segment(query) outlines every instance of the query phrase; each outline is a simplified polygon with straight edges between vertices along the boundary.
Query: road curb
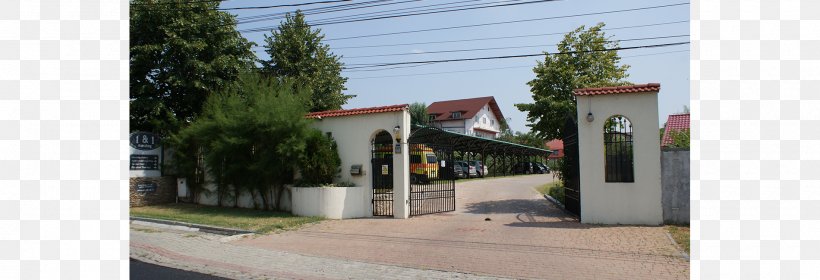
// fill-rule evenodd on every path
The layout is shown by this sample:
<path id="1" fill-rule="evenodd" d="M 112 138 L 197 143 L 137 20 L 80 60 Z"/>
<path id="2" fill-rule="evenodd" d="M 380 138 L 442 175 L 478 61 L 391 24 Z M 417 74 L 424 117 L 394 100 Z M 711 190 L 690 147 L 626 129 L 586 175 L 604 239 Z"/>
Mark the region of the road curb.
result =
<path id="1" fill-rule="evenodd" d="M 664 228 L 666 236 L 680 254 L 682 258 L 687 259 L 685 260 L 690 261 L 690 257 L 680 246 L 674 239 L 669 232 L 668 229 Z"/>
<path id="2" fill-rule="evenodd" d="M 161 224 L 169 225 L 174 226 L 181 226 L 185 227 L 194 228 L 201 232 L 230 236 L 242 234 L 255 234 L 255 232 L 245 230 L 204 225 L 175 221 L 158 219 L 137 217 L 130 217 L 130 221 L 138 221 Z"/>
<path id="3" fill-rule="evenodd" d="M 568 210 L 566 210 L 565 206 L 559 201 L 556 199 L 546 194 L 542 195 L 549 201 L 554 204 L 565 213 L 570 215 L 574 217 L 580 218 L 577 214 L 573 213 Z"/>

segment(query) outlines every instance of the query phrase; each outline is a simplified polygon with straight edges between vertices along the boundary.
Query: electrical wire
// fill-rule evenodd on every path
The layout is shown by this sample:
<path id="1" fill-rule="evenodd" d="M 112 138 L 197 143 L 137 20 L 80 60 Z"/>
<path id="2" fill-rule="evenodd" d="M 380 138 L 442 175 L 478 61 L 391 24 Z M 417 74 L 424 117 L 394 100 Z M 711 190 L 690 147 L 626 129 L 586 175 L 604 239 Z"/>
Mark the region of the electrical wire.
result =
<path id="1" fill-rule="evenodd" d="M 348 23 L 383 19 L 396 18 L 411 16 L 431 14 L 478 9 L 520 5 L 559 1 L 560 0 L 539 0 L 533 1 L 516 3 L 500 4 L 487 6 L 475 7 L 462 8 L 419 13 L 411 13 L 399 15 L 373 17 L 360 19 L 346 20 L 331 22 L 321 22 L 317 24 L 310 22 L 307 23 L 308 25 L 315 26 Z M 278 27 L 278 25 L 274 26 L 268 26 L 241 30 L 238 32 L 244 33 L 263 32 Z"/>
<path id="2" fill-rule="evenodd" d="M 336 5 L 302 10 L 300 11 L 306 15 L 311 15 L 327 13 L 361 9 L 381 6 L 394 5 L 412 2 L 423 1 L 421 0 L 411 0 L 389 3 L 382 3 L 385 2 L 391 2 L 394 0 L 378 0 L 374 1 Z M 242 17 L 237 18 L 239 24 L 244 24 L 263 21 L 279 19 L 284 19 L 286 14 L 295 12 L 293 11 L 288 11 L 286 12 L 282 12 L 258 15 Z"/>
<path id="3" fill-rule="evenodd" d="M 371 55 L 355 56 L 349 56 L 343 57 L 348 59 L 353 58 L 364 58 L 375 57 L 394 56 L 417 55 L 429 54 L 442 53 L 465 52 L 476 51 L 495 50 L 502 49 L 512 49 L 527 48 L 540 47 L 557 46 L 557 44 L 553 44 L 549 45 L 537 45 L 515 46 L 497 47 L 485 48 L 463 49 L 450 50 L 428 51 L 420 52 L 402 53 L 380 54 Z M 646 40 L 661 39 L 672 38 L 687 37 L 690 35 L 686 34 L 684 35 L 680 35 L 662 36 L 626 39 L 614 40 L 605 42 L 625 42 L 629 41 Z"/>
<path id="4" fill-rule="evenodd" d="M 333 49 L 347 49 L 370 48 L 382 47 L 403 46 L 414 45 L 437 44 L 460 42 L 479 41 L 492 40 L 505 39 L 544 36 L 561 35 L 571 32 L 572 31 L 561 32 L 545 33 L 496 37 L 488 37 L 467 39 L 436 41 L 417 42 L 392 44 L 372 45 L 351 46 L 333 47 Z M 600 30 L 604 31 L 638 28 L 658 26 L 682 23 L 688 23 L 690 20 L 677 21 L 667 22 L 648 24 L 628 26 L 609 28 L 604 28 Z"/>
<path id="5" fill-rule="evenodd" d="M 282 4 L 277 5 L 261 6 L 232 7 L 230 8 L 221 8 L 207 9 L 210 10 L 222 11 L 239 10 L 248 10 L 265 9 L 303 6 L 321 4 L 326 4 L 344 2 L 349 2 L 353 0 L 328 0 L 326 1 L 306 2 L 302 3 Z M 173 8 L 151 9 L 133 9 L 131 10 L 144 11 L 177 11 L 194 10 L 203 9 L 199 7 L 193 8 Z M 177 4 L 175 3 L 164 3 L 167 4 Z M 207 1 L 209 2 L 215 2 L 213 1 Z M 205 3 L 206 1 L 201 1 Z"/>
<path id="6" fill-rule="evenodd" d="M 400 15 L 408 13 L 412 13 L 432 11 L 441 11 L 449 9 L 481 6 L 485 6 L 494 4 L 516 2 L 522 2 L 527 0 L 511 0 L 499 1 L 492 3 L 479 3 L 458 5 L 449 7 L 437 7 L 440 6 L 446 6 L 471 2 L 478 2 L 484 0 L 464 0 L 460 1 L 427 5 L 397 9 L 365 13 L 352 16 L 340 16 L 315 20 L 311 24 L 317 24 L 325 22 L 329 22 L 345 20 L 364 19 L 369 17 L 366 16 L 387 16 Z M 409 10 L 411 11 L 399 12 L 403 10 Z M 430 8 L 435 7 L 437 8 Z"/>
<path id="7" fill-rule="evenodd" d="M 474 69 L 451 71 L 437 72 L 425 73 L 409 74 L 393 75 L 377 76 L 355 77 L 348 77 L 348 79 L 366 79 L 383 78 L 398 77 L 421 76 L 447 74 L 457 73 L 486 71 L 495 70 L 511 69 L 520 68 L 531 68 L 535 65 L 519 65 L 521 66 L 498 67 L 490 68 Z M 627 58 L 659 55 L 677 53 L 689 52 L 689 50 L 677 50 L 679 51 L 673 51 L 656 53 L 644 54 L 640 55 L 624 56 L 620 58 Z M 346 73 L 353 72 L 375 71 L 386 70 L 384 69 L 377 70 L 365 70 L 345 71 Z"/>
<path id="8" fill-rule="evenodd" d="M 551 55 L 564 55 L 584 53 L 600 52 L 613 51 L 628 50 L 648 48 L 655 48 L 666 47 L 689 44 L 690 42 L 687 41 L 683 42 L 679 42 L 659 44 L 612 48 L 597 50 L 576 51 L 549 53 L 527 54 L 499 56 L 448 59 L 438 60 L 412 61 L 396 62 L 372 64 L 368 66 L 346 67 L 342 69 L 355 69 L 373 67 L 416 64 L 429 63 L 443 63 L 454 62 L 471 61 L 484 60 L 499 59 L 516 58 L 529 57 Z"/>
<path id="9" fill-rule="evenodd" d="M 587 13 L 539 18 L 519 20 L 495 22 L 489 23 L 465 25 L 445 27 L 413 30 L 394 32 L 374 34 L 345 37 L 325 39 L 324 41 L 332 41 L 385 36 L 424 32 L 456 29 L 476 27 L 485 26 L 505 24 L 538 21 L 568 18 L 616 13 L 637 11 L 664 8 L 685 5 L 689 5 L 688 1 L 687 2 L 679 3 L 655 6 L 626 9 Z M 239 31 L 242 32 L 249 32 L 247 31 Z"/>

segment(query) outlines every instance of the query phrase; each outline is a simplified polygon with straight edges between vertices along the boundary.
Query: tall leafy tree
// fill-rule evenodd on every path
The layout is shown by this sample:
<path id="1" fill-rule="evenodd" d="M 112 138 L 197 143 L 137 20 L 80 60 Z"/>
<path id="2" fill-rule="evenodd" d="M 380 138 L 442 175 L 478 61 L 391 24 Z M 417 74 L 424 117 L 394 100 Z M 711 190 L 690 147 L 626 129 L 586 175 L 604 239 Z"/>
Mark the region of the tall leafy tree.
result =
<path id="1" fill-rule="evenodd" d="M 427 125 L 428 123 L 429 117 L 427 109 L 427 104 L 419 102 L 415 102 L 409 105 L 409 110 L 411 117 L 411 123 L 417 125 Z"/>
<path id="2" fill-rule="evenodd" d="M 530 87 L 534 103 L 515 104 L 519 110 L 527 113 L 528 125 L 541 137 L 548 139 L 562 139 L 561 130 L 564 126 L 567 116 L 576 116 L 576 100 L 572 90 L 580 88 L 622 85 L 630 84 L 624 80 L 628 77 L 628 65 L 619 65 L 620 59 L 617 51 L 607 49 L 617 48 L 619 44 L 607 37 L 602 30 L 604 23 L 600 23 L 587 29 L 583 26 L 565 35 L 562 41 L 558 44 L 557 53 L 553 54 L 545 52 L 544 62 L 539 61 L 533 70 L 537 77 L 527 83 Z"/>
<path id="3" fill-rule="evenodd" d="M 298 86 L 310 88 L 312 92 L 309 109 L 311 112 L 340 109 L 353 96 L 344 94 L 346 78 L 341 75 L 343 64 L 339 57 L 330 52 L 330 46 L 321 42 L 324 37 L 320 29 L 312 29 L 305 21 L 304 15 L 300 10 L 293 14 L 288 13 L 285 20 L 276 30 L 272 30 L 270 35 L 265 35 L 265 51 L 270 55 L 270 59 L 261 61 L 264 73 L 278 77 L 289 77 L 294 79 Z"/>
<path id="4" fill-rule="evenodd" d="M 175 131 L 196 118 L 209 94 L 234 86 L 240 72 L 252 65 L 254 56 L 250 49 L 252 45 L 237 32 L 235 17 L 229 13 L 216 10 L 220 2 L 160 0 L 131 0 L 130 19 L 130 124 L 131 130 L 146 130 L 165 134 Z"/>

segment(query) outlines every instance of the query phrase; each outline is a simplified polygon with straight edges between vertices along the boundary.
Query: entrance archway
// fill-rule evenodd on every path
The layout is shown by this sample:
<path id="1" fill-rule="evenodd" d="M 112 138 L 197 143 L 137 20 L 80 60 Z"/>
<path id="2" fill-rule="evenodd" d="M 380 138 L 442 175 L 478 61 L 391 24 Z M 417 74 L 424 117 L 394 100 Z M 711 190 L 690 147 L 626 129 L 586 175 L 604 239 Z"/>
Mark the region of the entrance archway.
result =
<path id="1" fill-rule="evenodd" d="M 371 139 L 371 148 L 372 154 L 371 165 L 373 200 L 372 199 L 373 216 L 393 216 L 393 203 L 394 199 L 393 180 L 393 140 L 391 135 L 387 131 L 381 130 Z"/>

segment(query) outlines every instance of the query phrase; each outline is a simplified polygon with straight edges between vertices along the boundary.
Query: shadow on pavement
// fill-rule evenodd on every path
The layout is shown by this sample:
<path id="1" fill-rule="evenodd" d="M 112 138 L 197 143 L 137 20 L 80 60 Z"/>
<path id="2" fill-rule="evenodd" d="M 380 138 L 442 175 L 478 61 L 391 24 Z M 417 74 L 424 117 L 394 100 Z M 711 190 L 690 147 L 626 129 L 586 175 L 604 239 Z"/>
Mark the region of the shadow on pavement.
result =
<path id="1" fill-rule="evenodd" d="M 465 212 L 473 214 L 516 214 L 516 218 L 519 222 L 506 224 L 506 226 L 517 227 L 556 228 L 577 229 L 586 229 L 594 227 L 592 226 L 580 223 L 577 217 L 568 214 L 545 201 L 540 199 L 508 199 L 510 200 L 487 201 L 465 204 Z"/>

